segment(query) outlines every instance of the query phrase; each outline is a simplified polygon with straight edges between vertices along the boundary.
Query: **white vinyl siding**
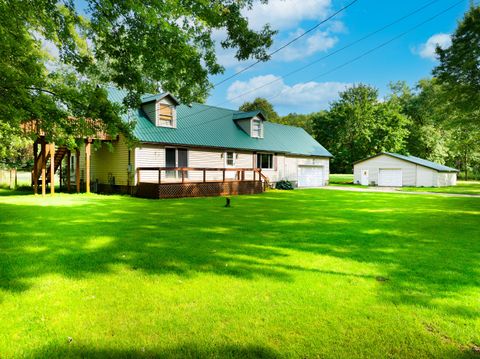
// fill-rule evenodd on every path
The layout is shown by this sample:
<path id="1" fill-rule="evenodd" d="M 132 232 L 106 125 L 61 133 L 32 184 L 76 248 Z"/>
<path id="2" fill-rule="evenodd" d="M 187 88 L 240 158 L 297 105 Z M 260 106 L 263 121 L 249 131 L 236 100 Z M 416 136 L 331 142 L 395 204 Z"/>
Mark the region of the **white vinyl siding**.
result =
<path id="1" fill-rule="evenodd" d="M 98 178 L 99 183 L 108 184 L 110 172 L 115 178 L 115 184 L 122 185 L 127 185 L 128 173 L 128 149 L 121 139 L 120 141 L 114 143 L 114 152 L 110 153 L 104 144 L 99 151 L 94 151 L 92 146 L 92 177 L 92 181 Z M 212 149 L 190 148 L 182 146 L 166 146 L 188 149 L 188 166 L 202 168 L 233 168 L 226 165 L 226 152 L 234 152 L 234 168 L 256 168 L 257 155 L 253 152 L 218 149 Z M 296 185 L 298 180 L 298 167 L 304 165 L 314 165 L 323 167 L 323 182 L 328 184 L 329 172 L 329 158 L 319 157 L 286 156 L 282 154 L 273 154 L 273 169 L 262 169 L 262 173 L 266 176 L 272 184 L 280 180 L 289 180 Z M 131 150 L 131 156 L 132 170 L 130 184 L 137 184 L 136 167 L 165 167 L 165 145 L 143 144 L 142 146 Z M 158 182 L 158 171 L 141 171 L 141 182 Z M 203 181 L 203 172 L 198 171 L 188 171 L 188 181 Z M 222 171 L 207 172 L 207 180 L 220 180 L 224 177 Z M 81 150 L 81 173 L 84 173 L 84 146 Z M 245 179 L 253 179 L 253 173 L 245 172 Z M 233 178 L 236 174 L 232 172 L 227 178 Z M 165 178 L 164 171 L 161 179 Z"/>
<path id="2" fill-rule="evenodd" d="M 369 185 L 378 185 L 379 175 L 379 169 L 400 169 L 402 172 L 402 186 L 415 186 L 416 180 L 416 165 L 396 158 L 385 155 L 382 155 L 360 162 L 354 165 L 354 183 L 360 183 L 361 179 L 361 170 L 368 170 Z"/>
<path id="3" fill-rule="evenodd" d="M 435 185 L 435 181 L 436 173 L 437 171 L 421 166 L 416 165 L 416 182 L 415 186 L 420 187 L 430 187 Z"/>
<path id="4" fill-rule="evenodd" d="M 436 186 L 442 187 L 443 186 L 455 186 L 457 183 L 457 173 L 438 172 L 436 176 Z"/>
<path id="5" fill-rule="evenodd" d="M 402 186 L 431 187 L 443 186 L 456 184 L 456 173 L 449 173 L 439 172 L 435 170 L 390 156 L 386 155 L 381 155 L 376 157 L 362 161 L 354 165 L 354 183 L 361 183 L 361 170 L 368 170 L 368 179 L 370 185 L 379 185 L 379 171 L 382 169 L 401 169 Z"/>

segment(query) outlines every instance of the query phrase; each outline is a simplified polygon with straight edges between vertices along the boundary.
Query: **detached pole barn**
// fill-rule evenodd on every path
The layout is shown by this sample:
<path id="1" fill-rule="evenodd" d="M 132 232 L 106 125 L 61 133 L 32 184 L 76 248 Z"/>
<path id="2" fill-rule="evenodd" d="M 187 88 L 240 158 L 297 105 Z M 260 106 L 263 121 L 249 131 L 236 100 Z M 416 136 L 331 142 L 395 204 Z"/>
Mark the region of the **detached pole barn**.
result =
<path id="1" fill-rule="evenodd" d="M 400 187 L 404 186 L 415 187 L 433 187 L 452 186 L 456 185 L 458 169 L 449 167 L 430 161 L 416 157 L 403 155 L 394 153 L 383 152 L 374 156 L 358 161 L 354 163 L 354 184 L 393 187 Z"/>

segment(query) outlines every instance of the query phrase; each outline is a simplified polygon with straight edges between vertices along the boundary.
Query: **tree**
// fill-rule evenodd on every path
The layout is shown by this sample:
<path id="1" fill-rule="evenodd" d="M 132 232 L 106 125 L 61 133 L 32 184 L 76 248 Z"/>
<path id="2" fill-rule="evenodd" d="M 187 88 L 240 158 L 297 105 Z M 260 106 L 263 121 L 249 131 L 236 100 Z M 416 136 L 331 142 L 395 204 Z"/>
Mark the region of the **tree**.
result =
<path id="1" fill-rule="evenodd" d="M 438 79 L 445 92 L 444 102 L 448 107 L 448 115 L 443 125 L 452 131 L 452 140 L 449 145 L 456 155 L 457 162 L 462 166 L 466 179 L 468 179 L 468 170 L 478 162 L 480 149 L 480 125 L 479 121 L 480 115 L 480 7 L 472 4 L 453 34 L 451 46 L 445 49 L 437 47 L 436 51 L 439 57 L 439 65 L 434 69 L 433 73 Z"/>
<path id="2" fill-rule="evenodd" d="M 330 110 L 315 118 L 314 129 L 317 140 L 329 149 L 334 156 L 332 163 L 332 171 L 339 173 L 348 173 L 352 171 L 353 163 L 358 160 L 375 154 L 382 151 L 400 152 L 404 151 L 406 137 L 408 133 L 409 118 L 401 113 L 401 108 L 397 103 L 388 101 L 383 103 L 378 100 L 378 90 L 366 85 L 359 85 L 340 92 L 340 99 L 332 103 Z"/>
<path id="3" fill-rule="evenodd" d="M 444 49 L 437 47 L 436 51 L 439 57 L 439 64 L 433 71 L 434 76 L 438 78 L 439 83 L 443 85 L 448 93 L 452 104 L 457 110 L 466 114 L 456 119 L 472 124 L 477 123 L 480 113 L 480 7 L 472 4 L 464 16 L 463 20 L 459 22 L 458 26 L 451 38 L 452 42 L 450 47 Z"/>
<path id="4" fill-rule="evenodd" d="M 201 101 L 205 99 L 211 86 L 208 77 L 224 71 L 217 61 L 212 30 L 224 30 L 225 38 L 220 44 L 225 48 L 237 48 L 236 58 L 242 60 L 253 58 L 261 61 L 268 59 L 267 49 L 272 45 L 272 37 L 275 33 L 268 25 L 259 31 L 251 30 L 242 10 L 253 5 L 253 0 L 194 1 L 190 0 L 138 1 L 87 0 L 82 3 L 86 9 L 78 9 L 78 3 L 70 0 L 44 0 L 40 1 L 0 0 L 0 105 L 0 122 L 17 128 L 22 122 L 34 119 L 40 121 L 39 126 L 56 142 L 74 146 L 73 139 L 98 130 L 91 124 L 99 124 L 102 130 L 115 136 L 119 132 L 131 134 L 131 128 L 121 120 L 122 107 L 111 104 L 104 88 L 111 84 L 129 91 L 123 105 L 134 108 L 138 106 L 140 94 L 154 92 L 159 88 L 173 93 L 184 102 Z M 58 59 L 44 51 L 46 46 L 58 50 Z M 87 17 L 80 14 L 85 10 Z M 93 123 L 90 119 L 101 120 Z M 8 127 L 0 125 L 0 130 Z"/>
<path id="5" fill-rule="evenodd" d="M 424 79 L 419 81 L 414 91 L 408 87 L 405 82 L 390 83 L 391 94 L 388 101 L 400 105 L 400 111 L 411 119 L 409 126 L 409 132 L 406 142 L 406 152 L 415 156 L 444 164 L 448 158 L 448 143 L 451 135 L 449 130 L 445 128 L 444 123 L 449 112 L 446 108 L 445 92 L 435 79 Z"/>
<path id="6" fill-rule="evenodd" d="M 250 111 L 261 110 L 267 118 L 268 121 L 278 123 L 280 118 L 276 111 L 274 109 L 272 104 L 265 98 L 257 97 L 251 102 L 246 102 L 239 107 L 239 110 L 247 112 Z"/>
<path id="7" fill-rule="evenodd" d="M 279 123 L 287 125 L 295 126 L 303 128 L 307 132 L 313 136 L 313 123 L 315 118 L 319 116 L 322 113 L 320 112 L 317 113 L 305 114 L 289 113 L 288 115 L 284 116 L 279 119 Z"/>

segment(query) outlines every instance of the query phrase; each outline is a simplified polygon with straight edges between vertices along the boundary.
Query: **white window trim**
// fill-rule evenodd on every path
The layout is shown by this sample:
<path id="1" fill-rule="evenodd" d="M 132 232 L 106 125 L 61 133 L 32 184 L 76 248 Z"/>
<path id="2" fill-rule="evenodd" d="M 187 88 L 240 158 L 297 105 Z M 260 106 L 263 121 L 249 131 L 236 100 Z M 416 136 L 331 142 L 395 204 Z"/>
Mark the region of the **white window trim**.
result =
<path id="1" fill-rule="evenodd" d="M 258 152 L 256 155 L 256 164 L 257 168 L 259 168 L 263 170 L 274 170 L 275 168 L 275 162 L 274 164 L 275 158 L 275 154 L 270 152 Z M 265 168 L 261 167 L 261 160 L 260 163 L 260 167 L 258 167 L 258 161 L 259 155 L 272 155 L 271 167 L 269 168 Z"/>
<path id="2" fill-rule="evenodd" d="M 254 138 L 263 138 L 264 128 L 263 123 L 261 119 L 254 117 L 256 118 L 252 118 L 251 123 L 251 127 L 250 125 L 251 131 L 251 137 Z M 259 123 L 259 135 L 257 136 L 254 135 L 254 123 L 257 122 Z"/>
<path id="3" fill-rule="evenodd" d="M 176 106 L 171 104 L 165 103 L 160 101 L 156 101 L 155 108 L 155 124 L 157 127 L 176 128 L 177 126 L 177 119 Z M 171 125 L 169 126 L 164 126 L 161 122 L 161 121 L 165 121 L 160 119 L 160 105 L 164 105 L 169 106 L 172 110 L 172 120 L 170 121 Z"/>
<path id="4" fill-rule="evenodd" d="M 236 167 L 236 152 L 232 151 L 225 151 L 224 154 L 224 165 L 227 169 L 227 167 L 232 168 Z M 233 165 L 228 165 L 228 158 L 227 154 L 230 153 L 234 154 L 233 155 Z"/>

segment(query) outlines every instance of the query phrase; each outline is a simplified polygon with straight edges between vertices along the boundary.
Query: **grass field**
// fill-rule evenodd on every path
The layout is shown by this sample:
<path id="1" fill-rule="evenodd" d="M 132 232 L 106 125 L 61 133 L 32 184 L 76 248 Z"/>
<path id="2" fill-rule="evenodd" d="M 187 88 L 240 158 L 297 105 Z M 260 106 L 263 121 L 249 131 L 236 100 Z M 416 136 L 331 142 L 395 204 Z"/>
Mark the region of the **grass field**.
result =
<path id="1" fill-rule="evenodd" d="M 379 358 L 390 357 L 417 358 L 436 357 L 475 358 L 480 349 L 480 199 L 449 197 L 319 190 L 273 191 L 261 195 L 232 197 L 232 208 L 223 208 L 223 198 L 204 198 L 173 200 L 146 200 L 120 196 L 60 195 L 44 198 L 0 192 L 0 357 L 64 358 L 69 357 L 210 357 Z"/>
<path id="2" fill-rule="evenodd" d="M 330 174 L 329 181 L 330 184 L 333 185 L 338 185 L 353 184 L 354 177 L 353 174 Z"/>
<path id="3" fill-rule="evenodd" d="M 467 194 L 480 195 L 480 181 L 457 181 L 457 186 L 441 187 L 406 187 L 398 188 L 399 191 L 406 191 L 441 193 L 463 194 Z M 329 184 L 333 186 L 349 186 L 359 188 L 368 188 L 368 186 L 362 186 L 353 184 L 353 174 L 331 174 Z"/>
<path id="4" fill-rule="evenodd" d="M 441 187 L 403 187 L 399 190 L 406 191 L 428 192 L 441 193 L 469 194 L 480 195 L 480 181 L 457 181 L 457 186 Z"/>

